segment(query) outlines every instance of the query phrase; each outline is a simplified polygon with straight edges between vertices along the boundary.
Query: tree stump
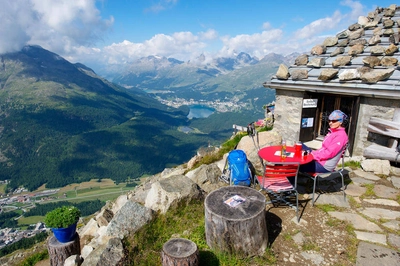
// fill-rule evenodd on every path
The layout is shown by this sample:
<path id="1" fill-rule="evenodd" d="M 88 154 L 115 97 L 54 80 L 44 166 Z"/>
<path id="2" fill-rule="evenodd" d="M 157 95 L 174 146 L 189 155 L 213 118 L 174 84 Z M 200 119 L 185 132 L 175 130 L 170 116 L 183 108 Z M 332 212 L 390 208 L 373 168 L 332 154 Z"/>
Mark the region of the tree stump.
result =
<path id="1" fill-rule="evenodd" d="M 227 186 L 216 190 L 210 193 L 205 200 L 205 224 L 206 240 L 209 247 L 213 249 L 243 257 L 248 257 L 263 254 L 268 244 L 268 235 L 265 214 L 266 201 L 265 196 L 258 191 L 252 188 L 240 186 Z M 233 207 L 224 202 L 232 198 L 237 195 L 244 199 L 244 201 L 238 200 L 237 206 Z"/>
<path id="2" fill-rule="evenodd" d="M 171 239 L 163 245 L 163 249 L 161 254 L 162 260 L 162 266 L 195 266 L 199 265 L 199 252 L 196 244 L 189 240 L 181 238 L 175 238 Z"/>
<path id="3" fill-rule="evenodd" d="M 59 242 L 54 235 L 50 237 L 47 247 L 48 247 L 48 251 L 49 255 L 50 263 L 51 266 L 55 266 L 64 265 L 65 260 L 72 255 L 80 255 L 80 239 L 78 234 L 76 232 L 76 236 L 74 240 L 69 242 L 63 243 Z"/>

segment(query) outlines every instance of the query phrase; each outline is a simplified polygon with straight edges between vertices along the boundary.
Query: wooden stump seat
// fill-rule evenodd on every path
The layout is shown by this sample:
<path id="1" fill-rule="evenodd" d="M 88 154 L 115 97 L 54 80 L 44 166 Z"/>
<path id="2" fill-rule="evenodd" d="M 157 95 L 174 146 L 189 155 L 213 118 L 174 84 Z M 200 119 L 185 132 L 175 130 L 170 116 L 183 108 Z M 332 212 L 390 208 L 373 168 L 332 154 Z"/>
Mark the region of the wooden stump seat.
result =
<path id="1" fill-rule="evenodd" d="M 76 232 L 76 236 L 74 240 L 66 243 L 62 243 L 58 241 L 54 235 L 49 238 L 47 245 L 49 256 L 50 261 L 50 265 L 53 266 L 64 265 L 65 260 L 72 255 L 80 255 L 80 239 L 78 234 Z"/>
<path id="2" fill-rule="evenodd" d="M 205 199 L 205 222 L 206 240 L 209 247 L 216 250 L 244 257 L 248 257 L 263 254 L 268 244 L 268 235 L 265 215 L 266 201 L 265 196 L 253 188 L 240 186 L 226 186 L 211 192 Z M 224 202 L 236 195 L 246 199 L 234 208 Z"/>
<path id="3" fill-rule="evenodd" d="M 199 266 L 199 252 L 196 244 L 188 239 L 178 238 L 173 238 L 164 244 L 161 254 L 162 266 Z"/>

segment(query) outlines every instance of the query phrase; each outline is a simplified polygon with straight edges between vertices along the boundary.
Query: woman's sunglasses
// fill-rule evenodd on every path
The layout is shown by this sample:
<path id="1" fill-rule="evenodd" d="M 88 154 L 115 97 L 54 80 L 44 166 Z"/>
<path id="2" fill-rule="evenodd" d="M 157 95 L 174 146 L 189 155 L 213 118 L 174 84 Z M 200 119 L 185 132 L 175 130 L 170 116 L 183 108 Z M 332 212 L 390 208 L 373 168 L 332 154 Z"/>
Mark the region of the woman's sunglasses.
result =
<path id="1" fill-rule="evenodd" d="M 338 122 L 338 120 L 329 120 L 329 123 L 334 123 Z"/>

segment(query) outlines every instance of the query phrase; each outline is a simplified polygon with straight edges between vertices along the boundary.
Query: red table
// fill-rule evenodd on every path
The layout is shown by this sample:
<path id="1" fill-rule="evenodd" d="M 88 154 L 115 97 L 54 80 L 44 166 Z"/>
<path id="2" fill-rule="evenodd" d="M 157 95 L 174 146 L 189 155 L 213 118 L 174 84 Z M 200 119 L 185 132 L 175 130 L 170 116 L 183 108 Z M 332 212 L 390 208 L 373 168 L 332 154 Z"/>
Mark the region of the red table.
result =
<path id="1" fill-rule="evenodd" d="M 287 156 L 286 158 L 282 159 L 280 155 L 281 147 L 280 145 L 276 146 L 270 146 L 260 149 L 258 153 L 261 158 L 269 162 L 274 163 L 296 163 L 305 164 L 313 160 L 313 158 L 312 154 L 309 154 L 305 156 L 294 156 L 295 149 L 294 146 L 287 146 L 286 151 L 293 154 L 293 156 Z M 279 152 L 279 155 L 276 154 Z"/>

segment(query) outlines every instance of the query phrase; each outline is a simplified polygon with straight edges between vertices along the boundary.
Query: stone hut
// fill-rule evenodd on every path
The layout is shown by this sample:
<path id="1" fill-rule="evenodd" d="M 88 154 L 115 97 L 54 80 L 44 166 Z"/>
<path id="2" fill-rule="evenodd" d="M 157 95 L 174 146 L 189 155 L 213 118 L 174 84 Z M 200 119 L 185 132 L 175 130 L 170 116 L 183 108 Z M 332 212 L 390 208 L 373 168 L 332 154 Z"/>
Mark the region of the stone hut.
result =
<path id="1" fill-rule="evenodd" d="M 365 149 L 375 143 L 388 147 L 389 136 L 374 133 L 370 128 L 370 119 L 375 119 L 400 122 L 400 73 L 398 62 L 400 54 L 398 50 L 400 35 L 400 7 L 392 5 L 386 8 L 379 7 L 365 16 L 360 16 L 357 22 L 335 36 L 326 38 L 323 43 L 313 47 L 309 53 L 298 56 L 292 66 L 281 65 L 276 74 L 270 81 L 263 83 L 264 87 L 276 89 L 275 118 L 274 128 L 289 142 L 300 141 L 318 146 L 328 130 L 328 116 L 334 109 L 340 109 L 349 116 L 345 124 L 350 144 L 349 151 L 352 156 L 363 156 Z M 382 133 L 400 125 L 394 123 L 390 126 L 380 126 Z M 395 152 L 396 139 L 395 143 L 391 143 L 391 149 Z"/>

